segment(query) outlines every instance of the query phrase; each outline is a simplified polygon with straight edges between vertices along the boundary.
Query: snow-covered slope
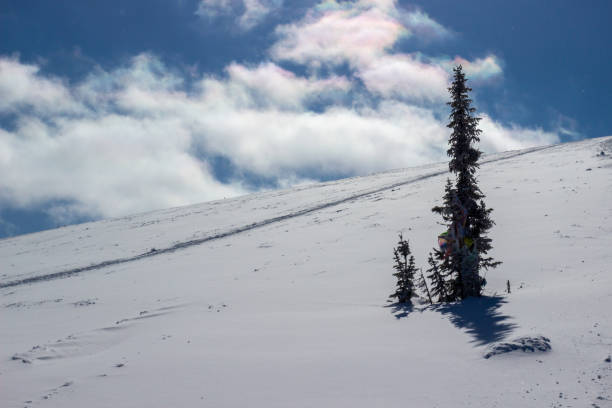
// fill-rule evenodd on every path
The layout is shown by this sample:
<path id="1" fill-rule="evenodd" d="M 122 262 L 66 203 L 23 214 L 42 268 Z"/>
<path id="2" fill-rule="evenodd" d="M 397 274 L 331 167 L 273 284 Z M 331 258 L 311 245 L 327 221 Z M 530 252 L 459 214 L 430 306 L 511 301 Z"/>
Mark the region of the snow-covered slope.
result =
<path id="1" fill-rule="evenodd" d="M 423 266 L 441 228 L 430 208 L 439 201 L 447 174 L 445 163 L 296 188 L 68 227 L 0 241 L 0 407 L 189 407 L 388 407 L 559 407 L 612 406 L 612 363 L 606 361 L 612 348 L 612 137 L 581 142 L 487 156 L 481 166 L 480 183 L 497 224 L 493 230 L 494 256 L 505 263 L 487 274 L 487 297 L 444 306 L 417 305 L 411 309 L 388 308 L 387 297 L 393 289 L 392 250 L 400 230 L 410 240 L 418 264 Z M 509 350 L 513 340 L 524 336 L 550 338 L 551 351 L 534 353 L 518 351 L 490 356 L 492 350 Z M 512 294 L 504 294 L 507 279 L 511 282 Z"/>

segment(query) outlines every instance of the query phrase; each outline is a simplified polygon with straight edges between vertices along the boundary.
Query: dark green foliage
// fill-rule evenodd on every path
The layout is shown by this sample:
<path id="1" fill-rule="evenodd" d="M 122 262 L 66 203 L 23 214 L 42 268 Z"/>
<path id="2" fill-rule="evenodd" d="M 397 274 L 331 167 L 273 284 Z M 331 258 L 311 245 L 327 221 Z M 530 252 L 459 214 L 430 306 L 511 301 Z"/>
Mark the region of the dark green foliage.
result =
<path id="1" fill-rule="evenodd" d="M 412 256 L 408 241 L 404 241 L 402 234 L 399 234 L 399 241 L 393 252 L 395 261 L 394 268 L 397 271 L 393 274 L 397 279 L 397 284 L 396 291 L 389 298 L 396 298 L 398 303 L 405 303 L 410 302 L 414 291 L 414 275 L 416 271 L 414 256 Z"/>
<path id="2" fill-rule="evenodd" d="M 426 271 L 430 274 L 428 276 L 434 285 L 432 276 L 431 275 L 435 270 L 437 274 L 436 278 L 439 285 L 446 284 L 443 291 L 442 286 L 438 286 L 438 297 L 438 301 L 446 302 L 453 301 L 464 298 L 464 287 L 461 272 L 463 258 L 459 243 L 464 241 L 462 220 L 465 219 L 465 212 L 458 199 L 456 191 L 451 183 L 450 179 L 447 179 L 442 205 L 432 208 L 432 211 L 441 215 L 445 225 L 447 226 L 448 238 L 450 248 L 446 252 L 438 249 L 434 249 L 434 255 L 430 254 L 428 261 L 430 268 Z"/>
<path id="3" fill-rule="evenodd" d="M 421 269 L 417 277 L 417 287 L 426 294 L 428 298 L 429 304 L 432 304 L 433 302 L 429 288 L 425 277 Z"/>
<path id="4" fill-rule="evenodd" d="M 430 267 L 426 272 L 431 284 L 431 296 L 436 298 L 436 302 L 445 302 L 455 300 L 451 294 L 453 290 L 452 286 L 453 280 L 448 278 L 438 265 L 438 263 L 430 252 L 428 260 Z M 437 251 L 436 255 L 440 255 L 441 251 Z M 447 270 L 450 268 L 444 268 Z M 443 253 L 441 257 L 443 258 Z"/>
<path id="5" fill-rule="evenodd" d="M 492 209 L 488 209 L 484 202 L 485 196 L 477 185 L 476 173 L 481 152 L 474 145 L 480 141 L 479 136 L 482 132 L 478 128 L 479 118 L 474 116 L 475 109 L 471 105 L 472 101 L 467 94 L 473 90 L 466 85 L 466 79 L 461 66 L 454 68 L 454 80 L 449 90 L 451 97 L 449 104 L 451 108 L 450 120 L 448 127 L 452 129 L 447 153 L 450 158 L 449 169 L 455 176 L 455 184 L 447 180 L 442 205 L 432 208 L 433 212 L 440 214 L 448 228 L 450 248 L 447 253 L 436 253 L 435 261 L 442 275 L 446 275 L 451 282 L 447 300 L 463 299 L 470 296 L 480 296 L 485 281 L 480 274 L 484 270 L 494 268 L 500 264 L 487 254 L 492 247 L 492 240 L 486 235 L 494 223 L 490 216 Z"/>
<path id="6" fill-rule="evenodd" d="M 459 209 L 457 205 L 457 195 L 455 190 L 449 178 L 447 178 L 445 188 L 445 192 L 443 198 L 443 205 L 433 207 L 431 211 L 441 215 L 445 223 L 449 224 L 459 217 Z"/>
<path id="7" fill-rule="evenodd" d="M 479 137 L 481 131 L 478 127 L 478 122 L 482 119 L 472 115 L 476 110 L 471 105 L 472 101 L 467 93 L 473 90 L 466 86 L 466 79 L 461 66 L 454 68 L 454 79 L 449 91 L 451 95 L 451 101 L 447 103 L 451 108 L 450 121 L 447 126 L 453 130 L 449 139 L 450 148 L 446 152 L 451 159 L 449 163 L 449 170 L 463 178 L 457 181 L 458 190 L 468 186 L 473 180 L 468 176 L 474 176 L 476 170 L 479 166 L 477 162 L 480 157 L 481 153 L 478 149 L 474 147 L 474 144 L 480 141 Z M 471 193 L 476 195 L 480 192 L 477 190 L 471 189 L 460 193 L 460 199 L 464 198 L 463 194 Z"/>

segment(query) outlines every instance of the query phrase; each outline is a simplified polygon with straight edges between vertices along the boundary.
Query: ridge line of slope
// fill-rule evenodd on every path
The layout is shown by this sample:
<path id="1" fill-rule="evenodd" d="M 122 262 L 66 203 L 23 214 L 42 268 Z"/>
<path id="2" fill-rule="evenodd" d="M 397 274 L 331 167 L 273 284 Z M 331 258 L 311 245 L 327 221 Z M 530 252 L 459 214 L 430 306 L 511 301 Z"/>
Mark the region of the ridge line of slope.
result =
<path id="1" fill-rule="evenodd" d="M 206 237 L 177 243 L 169 247 L 143 253 L 133 256 L 109 260 L 90 265 L 11 281 L 4 283 L 0 283 L 0 289 L 73 276 L 81 273 L 104 268 L 110 266 L 136 261 L 154 256 L 172 252 L 241 233 L 269 225 L 275 223 L 315 212 L 384 191 L 448 173 L 448 169 L 429 173 L 364 192 L 360 192 L 343 198 L 275 217 L 270 218 L 235 228 Z M 531 153 L 560 146 L 557 144 L 526 149 L 510 155 L 482 161 L 481 165 L 510 159 Z"/>

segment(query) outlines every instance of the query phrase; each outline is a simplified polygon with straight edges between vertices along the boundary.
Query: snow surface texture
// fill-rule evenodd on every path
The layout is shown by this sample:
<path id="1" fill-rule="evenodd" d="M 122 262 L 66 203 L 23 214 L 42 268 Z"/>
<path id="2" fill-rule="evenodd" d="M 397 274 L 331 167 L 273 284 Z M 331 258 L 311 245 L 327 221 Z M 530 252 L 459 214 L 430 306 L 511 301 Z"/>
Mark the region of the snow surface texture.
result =
<path id="1" fill-rule="evenodd" d="M 400 231 L 409 239 L 418 265 L 423 265 L 442 228 L 430 208 L 440 202 L 448 167 L 444 163 L 307 186 L 57 229 L 0 241 L 0 406 L 9 407 L 401 407 L 612 407 L 612 203 L 612 141 L 610 137 L 485 157 L 478 177 L 497 225 L 493 228 L 494 256 L 505 264 L 487 274 L 487 296 L 447 305 L 400 307 L 386 302 L 394 287 L 392 251 Z M 486 359 L 486 353 L 539 335 L 551 340 L 547 353 L 516 350 Z M 506 280 L 511 280 L 511 294 L 505 294 Z"/>

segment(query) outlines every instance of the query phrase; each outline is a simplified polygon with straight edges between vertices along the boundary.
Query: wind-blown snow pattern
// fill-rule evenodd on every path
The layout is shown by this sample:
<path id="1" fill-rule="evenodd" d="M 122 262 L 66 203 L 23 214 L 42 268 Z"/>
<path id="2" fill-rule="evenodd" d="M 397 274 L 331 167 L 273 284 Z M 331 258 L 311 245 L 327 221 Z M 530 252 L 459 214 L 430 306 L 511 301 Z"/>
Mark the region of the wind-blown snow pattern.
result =
<path id="1" fill-rule="evenodd" d="M 393 288 L 392 250 L 400 231 L 409 240 L 418 265 L 423 266 L 443 227 L 429 209 L 440 202 L 447 173 L 446 163 L 407 169 L 125 217 L 0 240 L 0 407 L 161 407 L 184 406 L 221 407 L 612 407 L 612 222 L 612 137 L 485 156 L 478 176 L 497 225 L 492 230 L 493 256 L 505 264 L 487 274 L 486 297 L 445 305 L 398 307 L 386 302 Z M 547 347 L 522 347 L 544 337 Z M 504 293 L 509 279 L 512 293 Z"/>

